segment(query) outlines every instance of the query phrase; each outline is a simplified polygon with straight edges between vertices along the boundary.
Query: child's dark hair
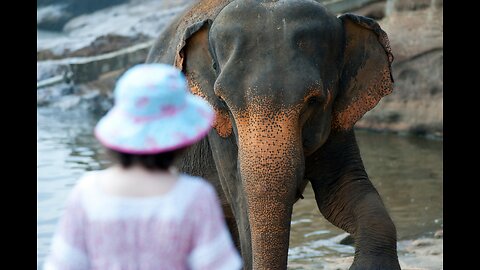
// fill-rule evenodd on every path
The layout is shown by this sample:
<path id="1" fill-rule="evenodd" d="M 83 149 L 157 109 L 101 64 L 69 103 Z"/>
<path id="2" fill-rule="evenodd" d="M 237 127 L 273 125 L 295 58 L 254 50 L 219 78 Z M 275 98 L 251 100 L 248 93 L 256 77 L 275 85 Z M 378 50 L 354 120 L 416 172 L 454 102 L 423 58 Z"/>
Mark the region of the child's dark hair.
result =
<path id="1" fill-rule="evenodd" d="M 133 165 L 140 165 L 148 169 L 155 170 L 166 170 L 171 167 L 178 157 L 184 152 L 185 148 L 170 151 L 157 154 L 132 154 L 121 152 L 116 151 L 111 149 L 107 149 L 109 156 L 119 163 L 122 167 L 127 168 Z"/>

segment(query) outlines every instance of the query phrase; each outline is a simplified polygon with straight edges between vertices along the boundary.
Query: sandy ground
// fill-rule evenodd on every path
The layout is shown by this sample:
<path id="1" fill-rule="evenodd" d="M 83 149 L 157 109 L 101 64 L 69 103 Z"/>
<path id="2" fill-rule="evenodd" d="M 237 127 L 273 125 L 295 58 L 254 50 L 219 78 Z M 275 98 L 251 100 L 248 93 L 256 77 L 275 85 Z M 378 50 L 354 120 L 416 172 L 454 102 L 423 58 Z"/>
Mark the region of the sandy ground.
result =
<path id="1" fill-rule="evenodd" d="M 413 240 L 407 240 L 399 241 L 397 245 L 400 265 L 403 270 L 439 270 L 443 269 L 443 238 L 439 235 L 444 233 L 443 231 L 439 231 L 438 238 L 424 238 Z M 338 258 L 326 258 L 325 260 L 327 263 L 323 265 L 325 270 L 348 270 L 353 260 L 353 256 Z"/>

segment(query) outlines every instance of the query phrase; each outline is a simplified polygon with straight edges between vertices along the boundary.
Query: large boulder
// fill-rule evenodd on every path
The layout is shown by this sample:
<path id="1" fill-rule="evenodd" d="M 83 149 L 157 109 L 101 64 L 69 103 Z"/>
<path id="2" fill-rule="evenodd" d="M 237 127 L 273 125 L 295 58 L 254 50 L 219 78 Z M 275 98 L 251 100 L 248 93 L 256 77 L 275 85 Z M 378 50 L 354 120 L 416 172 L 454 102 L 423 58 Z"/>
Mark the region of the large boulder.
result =
<path id="1" fill-rule="evenodd" d="M 74 17 L 82 14 L 89 13 L 108 7 L 127 2 L 129 0 L 37 0 L 37 28 L 52 31 L 61 31 L 63 27 L 68 21 Z"/>
<path id="2" fill-rule="evenodd" d="M 191 0 L 175 0 L 165 1 L 143 0 L 132 0 L 128 3 L 122 4 L 106 8 L 87 14 L 80 15 L 70 19 L 63 27 L 62 33 L 55 36 L 46 36 L 44 31 L 37 31 L 37 61 L 57 59 L 72 57 L 98 55 L 111 52 L 151 40 L 155 39 L 158 34 L 168 22 L 173 19 L 175 15 L 184 10 Z"/>

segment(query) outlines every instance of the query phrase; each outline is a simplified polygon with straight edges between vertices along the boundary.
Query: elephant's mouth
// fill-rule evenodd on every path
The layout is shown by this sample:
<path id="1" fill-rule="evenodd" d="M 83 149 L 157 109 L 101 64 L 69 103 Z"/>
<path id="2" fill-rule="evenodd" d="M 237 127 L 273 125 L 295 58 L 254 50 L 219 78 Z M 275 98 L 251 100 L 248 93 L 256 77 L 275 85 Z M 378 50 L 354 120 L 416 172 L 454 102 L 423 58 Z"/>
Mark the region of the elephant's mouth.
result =
<path id="1" fill-rule="evenodd" d="M 313 154 L 318 148 L 319 147 L 312 146 L 314 145 L 307 143 L 309 142 L 305 143 L 304 141 L 303 146 L 303 148 L 304 156 L 307 157 Z"/>
<path id="2" fill-rule="evenodd" d="M 323 144 L 324 142 L 325 141 L 320 138 L 315 139 L 317 140 L 308 137 L 304 137 L 302 141 L 302 145 L 303 151 L 304 156 L 307 157 L 311 155 L 317 151 Z"/>
<path id="3" fill-rule="evenodd" d="M 302 132 L 302 144 L 304 158 L 310 156 L 313 154 L 324 145 L 328 138 L 331 130 L 330 123 L 331 118 L 329 114 L 325 113 L 315 120 L 318 123 L 308 123 L 303 127 Z"/>

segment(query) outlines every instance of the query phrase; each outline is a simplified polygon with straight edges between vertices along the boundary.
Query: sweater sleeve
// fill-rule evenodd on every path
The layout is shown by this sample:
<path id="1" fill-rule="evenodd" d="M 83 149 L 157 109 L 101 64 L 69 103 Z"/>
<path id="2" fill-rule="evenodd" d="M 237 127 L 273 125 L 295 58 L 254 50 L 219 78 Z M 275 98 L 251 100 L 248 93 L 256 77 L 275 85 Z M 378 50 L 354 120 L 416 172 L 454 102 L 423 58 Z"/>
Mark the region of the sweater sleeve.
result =
<path id="1" fill-rule="evenodd" d="M 85 216 L 86 218 L 85 211 L 81 204 L 79 187 L 77 185 L 71 193 L 67 201 L 66 207 L 63 216 L 61 217 L 54 235 L 52 241 L 50 253 L 45 262 L 44 266 L 44 270 L 54 270 L 58 269 L 67 270 L 81 270 L 90 268 L 86 250 L 85 237 Z"/>
<path id="2" fill-rule="evenodd" d="M 235 247 L 225 221 L 218 197 L 212 186 L 208 185 L 199 192 L 199 197 L 195 201 L 192 215 L 193 227 L 193 249 L 189 257 L 188 261 L 190 268 L 195 270 L 206 269 L 218 270 L 223 269 L 240 269 L 242 266 L 242 261 Z"/>

